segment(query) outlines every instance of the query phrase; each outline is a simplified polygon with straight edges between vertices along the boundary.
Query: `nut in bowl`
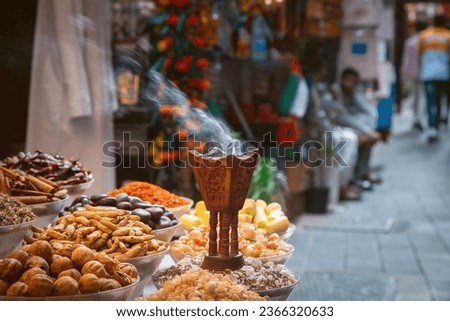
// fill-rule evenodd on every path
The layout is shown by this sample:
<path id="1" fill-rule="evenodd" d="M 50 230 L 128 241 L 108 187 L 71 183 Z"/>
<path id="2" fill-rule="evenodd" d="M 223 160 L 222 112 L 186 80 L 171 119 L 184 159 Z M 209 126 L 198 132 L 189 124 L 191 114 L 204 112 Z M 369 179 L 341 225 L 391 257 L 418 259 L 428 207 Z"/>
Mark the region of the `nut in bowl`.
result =
<path id="1" fill-rule="evenodd" d="M 287 300 L 289 296 L 298 284 L 300 280 L 300 278 L 296 273 L 292 273 L 295 275 L 296 279 L 295 283 L 278 288 L 274 289 L 266 290 L 256 290 L 254 291 L 263 297 L 268 296 L 271 301 L 285 301 Z"/>
<path id="2" fill-rule="evenodd" d="M 72 244 L 64 249 L 62 241 L 55 242 L 43 240 L 36 240 L 32 243 L 23 246 L 18 250 L 11 252 L 6 259 L 0 260 L 0 294 L 2 300 L 40 300 L 44 298 L 48 300 L 111 300 L 128 299 L 133 289 L 138 283 L 139 278 L 137 269 L 133 265 L 122 263 L 102 252 L 96 252 L 82 244 Z"/>
<path id="3" fill-rule="evenodd" d="M 93 293 L 71 295 L 57 296 L 34 297 L 24 296 L 19 296 L 15 297 L 11 296 L 0 296 L 0 301 L 121 301 L 132 300 L 136 298 L 132 294 L 133 291 L 139 283 L 140 279 L 139 278 L 133 283 L 119 288 Z"/>

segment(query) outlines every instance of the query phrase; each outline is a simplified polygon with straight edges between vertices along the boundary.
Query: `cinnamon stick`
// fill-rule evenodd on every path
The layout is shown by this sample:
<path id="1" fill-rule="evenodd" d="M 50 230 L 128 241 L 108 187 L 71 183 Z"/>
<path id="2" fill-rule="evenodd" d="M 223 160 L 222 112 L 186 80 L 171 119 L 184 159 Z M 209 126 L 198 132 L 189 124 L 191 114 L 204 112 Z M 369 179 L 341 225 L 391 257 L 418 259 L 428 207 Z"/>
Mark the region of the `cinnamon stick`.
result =
<path id="1" fill-rule="evenodd" d="M 27 175 L 26 178 L 29 182 L 35 186 L 38 190 L 43 192 L 50 193 L 54 192 L 55 188 L 52 186 L 44 182 L 37 178 L 30 175 Z"/>
<path id="2" fill-rule="evenodd" d="M 59 186 L 58 183 L 52 181 L 41 176 L 37 176 L 38 179 L 48 184 L 49 185 L 54 186 L 52 187 L 57 188 Z"/>
<path id="3" fill-rule="evenodd" d="M 4 175 L 3 171 L 0 170 L 0 192 L 4 193 L 8 195 L 12 194 L 11 193 L 9 186 L 9 182 L 7 177 Z"/>
<path id="4" fill-rule="evenodd" d="M 13 189 L 10 191 L 16 196 L 43 196 L 50 197 L 54 196 L 50 193 L 47 193 L 39 191 L 31 190 Z"/>
<path id="5" fill-rule="evenodd" d="M 20 174 L 12 170 L 10 170 L 2 166 L 0 166 L 0 170 L 2 170 L 4 174 L 8 177 L 16 180 L 19 179 L 20 175 Z"/>
<path id="6" fill-rule="evenodd" d="M 31 204 L 46 203 L 48 199 L 47 198 L 46 196 L 13 196 L 13 198 L 22 202 L 27 205 Z"/>

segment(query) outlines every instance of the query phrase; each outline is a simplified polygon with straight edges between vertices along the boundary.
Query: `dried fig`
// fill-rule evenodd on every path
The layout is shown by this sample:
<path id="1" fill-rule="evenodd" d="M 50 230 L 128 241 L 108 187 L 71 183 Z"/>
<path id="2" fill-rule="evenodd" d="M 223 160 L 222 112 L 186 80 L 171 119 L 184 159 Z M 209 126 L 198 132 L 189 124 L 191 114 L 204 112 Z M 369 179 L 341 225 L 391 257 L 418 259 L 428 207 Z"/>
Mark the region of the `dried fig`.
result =
<path id="1" fill-rule="evenodd" d="M 43 240 L 39 240 L 31 244 L 30 248 L 28 252 L 30 256 L 39 256 L 46 260 L 48 264 L 52 263 L 53 256 L 53 252 L 52 245 L 48 242 Z"/>
<path id="2" fill-rule="evenodd" d="M 83 293 L 92 293 L 99 292 L 100 290 L 100 283 L 99 279 L 96 275 L 89 273 L 81 276 L 79 283 L 80 292 Z"/>
<path id="3" fill-rule="evenodd" d="M 43 258 L 39 256 L 30 256 L 26 262 L 25 267 L 25 269 L 29 269 L 33 267 L 38 267 L 42 269 L 47 275 L 49 272 L 49 266 L 46 260 Z"/>
<path id="4" fill-rule="evenodd" d="M 81 272 L 82 275 L 86 274 L 91 273 L 95 275 L 99 278 L 105 278 L 109 276 L 105 269 L 105 268 L 99 261 L 93 260 L 84 264 L 82 269 Z"/>
<path id="5" fill-rule="evenodd" d="M 81 277 L 81 273 L 77 270 L 74 268 L 66 270 L 58 274 L 58 279 L 64 276 L 68 276 L 72 278 L 78 282 Z"/>
<path id="6" fill-rule="evenodd" d="M 0 295 L 2 296 L 6 295 L 6 293 L 9 287 L 9 283 L 5 282 L 7 281 L 0 280 Z"/>
<path id="7" fill-rule="evenodd" d="M 29 257 L 28 253 L 22 250 L 18 250 L 11 252 L 8 256 L 8 258 L 14 258 L 21 262 L 22 265 L 25 266 L 26 261 Z"/>
<path id="8" fill-rule="evenodd" d="M 101 278 L 99 279 L 100 283 L 100 291 L 106 291 L 115 289 L 120 288 L 122 287 L 120 283 L 117 280 L 113 279 Z"/>
<path id="9" fill-rule="evenodd" d="M 53 261 L 50 267 L 50 271 L 52 275 L 56 276 L 63 271 L 73 268 L 74 266 L 71 260 L 72 259 L 70 259 L 66 257 L 59 257 Z"/>
<path id="10" fill-rule="evenodd" d="M 46 275 L 46 272 L 40 268 L 38 267 L 33 267 L 24 272 L 20 279 L 21 282 L 28 283 L 29 279 L 36 274 L 41 274 Z"/>
<path id="11" fill-rule="evenodd" d="M 20 262 L 20 261 L 14 258 L 8 258 L 1 261 L 0 262 L 0 279 L 7 282 L 11 284 L 18 280 L 23 270 L 23 266 Z"/>
<path id="12" fill-rule="evenodd" d="M 78 282 L 71 277 L 69 276 L 61 276 L 63 277 L 57 279 L 54 283 L 54 291 L 55 295 L 61 296 L 68 295 L 73 295 L 80 294 L 80 290 L 79 287 Z"/>
<path id="13" fill-rule="evenodd" d="M 14 297 L 27 296 L 28 296 L 28 288 L 26 284 L 22 282 L 15 282 L 9 287 L 6 293 L 6 296 Z"/>
<path id="14" fill-rule="evenodd" d="M 74 249 L 72 253 L 71 258 L 76 267 L 81 268 L 82 268 L 85 263 L 87 262 L 95 259 L 95 255 L 94 251 L 85 246 L 80 246 L 75 249 Z"/>
<path id="15" fill-rule="evenodd" d="M 28 294 L 33 297 L 40 297 L 49 296 L 52 294 L 54 286 L 53 281 L 48 275 L 38 274 L 36 274 L 30 278 L 27 283 L 28 289 Z"/>

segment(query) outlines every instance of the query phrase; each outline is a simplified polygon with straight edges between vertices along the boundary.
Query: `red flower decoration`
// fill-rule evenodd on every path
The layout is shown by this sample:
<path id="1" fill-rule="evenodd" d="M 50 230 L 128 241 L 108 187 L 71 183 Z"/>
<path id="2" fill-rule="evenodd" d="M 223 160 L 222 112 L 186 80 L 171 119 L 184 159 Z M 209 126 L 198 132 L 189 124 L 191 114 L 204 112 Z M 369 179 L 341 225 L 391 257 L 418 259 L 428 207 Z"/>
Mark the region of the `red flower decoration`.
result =
<path id="1" fill-rule="evenodd" d="M 210 85 L 210 82 L 208 80 L 204 79 L 198 81 L 198 89 L 203 91 L 208 89 Z"/>
<path id="2" fill-rule="evenodd" d="M 181 60 L 182 61 L 177 61 L 175 65 L 175 70 L 182 73 L 186 73 L 188 72 L 190 68 L 190 64 L 185 61 Z"/>
<path id="3" fill-rule="evenodd" d="M 170 27 L 174 27 L 178 24 L 179 18 L 177 15 L 169 15 L 168 17 L 167 15 L 166 21 L 167 25 L 172 26 Z"/>
<path id="4" fill-rule="evenodd" d="M 157 43 L 157 49 L 159 52 L 163 52 L 167 50 L 168 48 L 172 46 L 173 42 L 172 38 L 171 38 L 167 36 L 163 38 Z"/>
<path id="5" fill-rule="evenodd" d="M 197 25 L 198 21 L 199 20 L 197 15 L 189 15 L 191 16 L 187 16 L 189 17 L 187 18 L 185 23 L 186 27 L 191 28 Z"/>
<path id="6" fill-rule="evenodd" d="M 199 69 L 203 69 L 207 67 L 208 65 L 208 60 L 205 58 L 201 58 L 197 60 L 195 66 Z"/>
<path id="7" fill-rule="evenodd" d="M 195 36 L 193 40 L 193 45 L 198 48 L 204 48 L 206 44 L 205 43 L 204 39 L 202 37 L 196 36 Z"/>

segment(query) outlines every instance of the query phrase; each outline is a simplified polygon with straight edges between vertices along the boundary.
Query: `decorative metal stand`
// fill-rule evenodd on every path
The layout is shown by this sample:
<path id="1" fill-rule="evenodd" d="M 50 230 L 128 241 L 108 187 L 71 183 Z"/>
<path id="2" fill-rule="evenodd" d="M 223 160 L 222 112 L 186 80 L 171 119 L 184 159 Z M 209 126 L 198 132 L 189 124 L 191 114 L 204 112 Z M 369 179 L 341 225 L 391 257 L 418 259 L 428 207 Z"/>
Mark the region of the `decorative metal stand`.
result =
<path id="1" fill-rule="evenodd" d="M 190 159 L 195 177 L 200 189 L 201 195 L 210 214 L 209 252 L 202 263 L 202 267 L 209 270 L 222 271 L 227 269 L 234 270 L 241 268 L 244 264 L 243 256 L 239 253 L 238 238 L 238 212 L 243 206 L 249 187 L 253 172 L 259 159 L 258 149 L 254 149 L 241 156 L 231 155 L 220 157 L 212 157 L 206 156 L 195 151 L 190 151 Z M 219 227 L 219 236 L 216 228 Z"/>

